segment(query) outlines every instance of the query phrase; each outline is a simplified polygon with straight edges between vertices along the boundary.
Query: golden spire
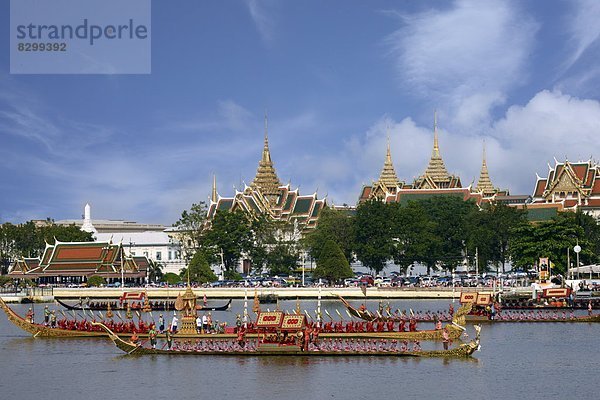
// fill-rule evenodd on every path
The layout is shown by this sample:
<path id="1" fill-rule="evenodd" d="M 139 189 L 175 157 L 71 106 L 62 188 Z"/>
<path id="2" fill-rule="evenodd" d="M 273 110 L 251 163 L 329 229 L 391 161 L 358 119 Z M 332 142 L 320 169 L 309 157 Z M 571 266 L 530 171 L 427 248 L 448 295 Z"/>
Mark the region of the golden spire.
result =
<path id="1" fill-rule="evenodd" d="M 430 178 L 435 182 L 446 182 L 450 180 L 450 177 L 448 173 L 442 158 L 440 154 L 438 138 L 437 125 L 437 112 L 434 112 L 434 141 L 433 146 L 432 155 L 427 168 L 424 174 L 420 179 L 425 179 L 426 175 Z"/>
<path id="2" fill-rule="evenodd" d="M 280 193 L 278 189 L 281 184 L 274 168 L 270 153 L 268 141 L 268 122 L 266 112 L 265 114 L 265 126 L 264 145 L 262 154 L 262 158 L 259 162 L 256 176 L 250 186 L 254 189 L 259 191 L 266 196 L 276 196 Z"/>
<path id="3" fill-rule="evenodd" d="M 394 188 L 400 185 L 397 175 L 394 168 L 391 156 L 390 138 L 389 129 L 389 124 L 387 130 L 387 151 L 385 160 L 384 165 L 378 180 L 379 183 L 383 183 L 386 187 L 390 188 Z"/>
<path id="4" fill-rule="evenodd" d="M 216 174 L 213 174 L 213 183 L 212 190 L 211 201 L 215 203 L 218 201 L 218 197 L 216 185 Z"/>
<path id="5" fill-rule="evenodd" d="M 494 188 L 489 175 L 486 159 L 486 155 L 485 140 L 483 143 L 483 157 L 482 166 L 479 179 L 475 189 L 476 192 L 484 193 L 482 194 L 486 195 L 491 195 L 495 193 L 496 189 Z"/>

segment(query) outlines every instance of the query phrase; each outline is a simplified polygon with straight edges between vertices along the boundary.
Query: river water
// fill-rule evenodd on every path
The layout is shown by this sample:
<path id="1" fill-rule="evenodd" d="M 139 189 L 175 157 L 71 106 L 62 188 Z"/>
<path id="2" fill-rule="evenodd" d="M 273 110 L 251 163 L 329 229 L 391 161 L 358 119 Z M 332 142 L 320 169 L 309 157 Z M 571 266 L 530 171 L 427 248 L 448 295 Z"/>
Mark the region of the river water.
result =
<path id="1" fill-rule="evenodd" d="M 0 399 L 112 399 L 116 398 L 145 399 L 401 399 L 555 399 L 575 397 L 579 399 L 600 399 L 600 386 L 596 380 L 598 376 L 600 324 L 530 323 L 507 323 L 487 324 L 483 326 L 481 351 L 475 353 L 472 359 L 442 359 L 327 357 L 213 357 L 150 356 L 134 357 L 124 355 L 107 339 L 33 339 L 2 316 L 0 320 Z M 448 309 L 448 302 L 436 300 L 391 301 L 392 308 L 423 310 Z M 213 313 L 213 318 L 234 323 L 236 313 L 241 313 L 243 302 L 234 300 L 232 311 Z M 322 307 L 335 317 L 336 308 L 347 318 L 339 302 L 327 299 Z M 317 301 L 303 301 L 300 306 L 314 312 Z M 295 309 L 296 301 L 281 302 L 281 309 Z M 24 316 L 26 305 L 11 305 L 17 312 Z M 377 301 L 368 301 L 368 309 L 376 309 Z M 41 316 L 43 307 L 36 304 L 37 317 Z"/>

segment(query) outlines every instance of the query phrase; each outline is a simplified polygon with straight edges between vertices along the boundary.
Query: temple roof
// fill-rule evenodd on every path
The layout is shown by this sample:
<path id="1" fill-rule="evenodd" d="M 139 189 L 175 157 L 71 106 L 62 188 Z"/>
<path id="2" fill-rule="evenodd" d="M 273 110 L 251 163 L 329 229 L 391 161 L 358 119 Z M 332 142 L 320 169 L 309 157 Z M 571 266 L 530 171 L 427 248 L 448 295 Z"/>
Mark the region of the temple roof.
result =
<path id="1" fill-rule="evenodd" d="M 102 275 L 109 274 L 119 275 L 121 270 L 129 276 L 141 277 L 145 275 L 150 263 L 145 256 L 127 257 L 124 253 L 122 245 L 109 242 L 57 242 L 53 245 L 47 245 L 43 255 L 38 261 L 39 267 L 32 268 L 36 263 L 31 259 L 22 259 L 11 272 L 12 276 L 22 274 L 33 277 L 70 275 L 89 276 L 97 274 Z"/>
<path id="2" fill-rule="evenodd" d="M 439 147 L 437 127 L 437 118 L 435 115 L 434 120 L 434 141 L 433 146 L 432 155 L 424 175 L 429 176 L 432 180 L 437 181 L 443 182 L 448 181 L 450 177 L 444 163 L 440 153 Z"/>
<path id="3" fill-rule="evenodd" d="M 456 188 L 461 187 L 460 179 L 457 177 L 449 174 L 446 168 L 440 153 L 437 128 L 437 117 L 435 114 L 434 119 L 434 138 L 432 154 L 428 165 L 423 175 L 416 179 L 415 182 L 414 187 L 419 189 L 442 188 Z"/>
<path id="4" fill-rule="evenodd" d="M 487 166 L 486 157 L 485 144 L 484 143 L 483 152 L 483 157 L 482 166 L 479 179 L 476 186 L 475 191 L 481 193 L 485 195 L 491 195 L 495 194 L 498 190 L 494 187 L 489 176 L 488 168 Z"/>
<path id="5" fill-rule="evenodd" d="M 281 185 L 280 181 L 276 173 L 270 153 L 268 141 L 268 130 L 267 119 L 265 115 L 265 128 L 264 145 L 262 153 L 262 157 L 259 163 L 256 176 L 250 186 L 252 189 L 260 191 L 271 200 L 275 200 L 277 195 L 279 194 L 279 188 Z"/>
<path id="6" fill-rule="evenodd" d="M 387 188 L 393 188 L 399 186 L 400 182 L 398 178 L 392 162 L 389 136 L 388 134 L 387 143 L 387 151 L 385 160 L 384 165 L 378 180 L 379 183 L 383 183 Z"/>

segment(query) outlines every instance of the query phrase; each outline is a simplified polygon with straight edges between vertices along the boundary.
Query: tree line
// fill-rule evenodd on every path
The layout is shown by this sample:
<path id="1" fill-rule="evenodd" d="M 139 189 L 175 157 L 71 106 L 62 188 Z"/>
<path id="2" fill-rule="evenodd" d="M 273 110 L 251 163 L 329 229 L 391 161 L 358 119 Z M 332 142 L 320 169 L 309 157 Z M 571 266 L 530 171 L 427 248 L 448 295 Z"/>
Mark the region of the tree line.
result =
<path id="1" fill-rule="evenodd" d="M 473 202 L 454 196 L 437 196 L 426 199 L 404 203 L 385 203 L 378 201 L 370 201 L 360 204 L 354 213 L 329 209 L 323 211 L 317 228 L 305 238 L 308 251 L 316 256 L 325 240 L 331 239 L 340 244 L 347 259 L 351 261 L 357 260 L 376 273 L 380 273 L 388 261 L 392 261 L 405 273 L 412 264 L 424 264 L 429 272 L 442 270 L 449 272 L 466 262 L 473 271 L 477 261 L 481 272 L 490 271 L 505 272 L 509 263 L 518 268 L 526 269 L 537 264 L 540 257 L 548 257 L 556 271 L 565 274 L 567 267 L 567 249 L 571 249 L 571 265 L 575 267 L 572 249 L 578 243 L 581 247 L 580 260 L 582 264 L 596 263 L 600 252 L 600 228 L 594 218 L 582 212 L 562 212 L 550 220 L 532 223 L 527 218 L 527 209 L 520 209 L 502 204 L 486 203 L 479 206 Z"/>
<path id="2" fill-rule="evenodd" d="M 298 270 L 301 255 L 304 251 L 317 263 L 312 276 L 334 281 L 353 276 L 349 263 L 358 261 L 378 275 L 391 260 L 405 273 L 414 264 L 426 265 L 428 271 L 451 271 L 467 262 L 473 271 L 477 261 L 480 272 L 490 271 L 505 272 L 509 264 L 524 269 L 534 266 L 540 257 L 549 257 L 555 272 L 566 273 L 568 248 L 572 250 L 577 243 L 581 246 L 580 260 L 583 265 L 596 262 L 600 253 L 600 228 L 594 218 L 584 213 L 564 212 L 547 221 L 532 223 L 527 219 L 527 210 L 493 203 L 479 205 L 455 196 L 436 196 L 429 198 L 405 203 L 363 202 L 354 210 L 323 209 L 317 227 L 299 238 L 299 232 L 303 227 L 288 222 L 274 221 L 263 214 L 252 218 L 241 211 L 218 211 L 210 222 L 206 218 L 206 204 L 198 203 L 182 213 L 180 220 L 176 223 L 184 250 L 190 261 L 194 256 L 197 261 L 190 265 L 190 275 L 197 281 L 213 281 L 209 264 L 222 265 L 226 279 L 236 279 L 236 268 L 242 258 L 249 260 L 253 271 L 267 271 L 273 275 L 286 275 Z M 571 252 L 571 263 L 574 267 L 574 258 Z"/>

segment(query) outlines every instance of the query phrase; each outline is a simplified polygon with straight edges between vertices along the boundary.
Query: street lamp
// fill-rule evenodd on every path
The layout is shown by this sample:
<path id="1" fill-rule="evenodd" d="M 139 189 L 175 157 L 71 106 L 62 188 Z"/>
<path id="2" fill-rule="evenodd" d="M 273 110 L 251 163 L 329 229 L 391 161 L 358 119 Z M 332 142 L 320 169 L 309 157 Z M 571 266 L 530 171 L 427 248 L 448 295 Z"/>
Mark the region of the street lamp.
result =
<path id="1" fill-rule="evenodd" d="M 580 267 L 579 260 L 579 254 L 581 251 L 581 247 L 577 244 L 575 245 L 573 249 L 576 254 L 577 272 L 577 277 L 579 280 L 579 265 Z"/>

